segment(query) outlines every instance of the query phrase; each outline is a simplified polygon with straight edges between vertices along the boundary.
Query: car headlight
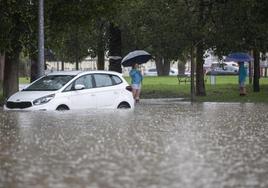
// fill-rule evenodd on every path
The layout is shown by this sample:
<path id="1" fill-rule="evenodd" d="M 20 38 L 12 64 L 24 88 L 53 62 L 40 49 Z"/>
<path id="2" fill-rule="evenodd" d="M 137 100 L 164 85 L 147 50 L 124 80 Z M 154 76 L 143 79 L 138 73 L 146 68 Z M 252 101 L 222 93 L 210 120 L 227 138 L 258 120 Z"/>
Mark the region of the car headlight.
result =
<path id="1" fill-rule="evenodd" d="M 33 101 L 34 106 L 35 105 L 39 105 L 47 103 L 56 96 L 54 95 L 56 94 L 52 94 L 52 95 L 45 96 L 37 99 Z"/>

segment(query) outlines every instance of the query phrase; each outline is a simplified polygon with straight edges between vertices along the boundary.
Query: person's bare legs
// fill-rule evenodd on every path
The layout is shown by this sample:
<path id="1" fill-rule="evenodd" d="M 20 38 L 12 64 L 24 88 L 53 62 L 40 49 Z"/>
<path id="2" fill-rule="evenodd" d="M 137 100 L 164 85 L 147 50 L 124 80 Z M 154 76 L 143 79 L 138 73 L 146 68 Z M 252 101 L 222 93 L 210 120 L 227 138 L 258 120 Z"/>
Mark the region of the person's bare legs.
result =
<path id="1" fill-rule="evenodd" d="M 135 98 L 136 102 L 139 102 L 140 98 L 140 96 L 141 90 L 139 89 L 136 90 L 136 94 Z"/>
<path id="2" fill-rule="evenodd" d="M 134 100 L 136 100 L 136 97 L 137 89 L 132 89 L 132 92 Z"/>
<path id="3" fill-rule="evenodd" d="M 243 87 L 242 90 L 243 95 L 246 95 L 246 87 Z"/>
<path id="4" fill-rule="evenodd" d="M 243 83 L 241 83 L 239 88 L 240 96 L 245 96 L 246 95 L 246 91 L 245 84 Z"/>

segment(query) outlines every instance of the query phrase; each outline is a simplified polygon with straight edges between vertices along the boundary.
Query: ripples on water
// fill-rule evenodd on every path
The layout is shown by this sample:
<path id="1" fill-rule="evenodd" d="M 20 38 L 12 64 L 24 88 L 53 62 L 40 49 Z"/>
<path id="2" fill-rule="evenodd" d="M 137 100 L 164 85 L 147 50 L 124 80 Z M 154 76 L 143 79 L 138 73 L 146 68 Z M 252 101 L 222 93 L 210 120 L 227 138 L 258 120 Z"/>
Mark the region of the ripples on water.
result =
<path id="1" fill-rule="evenodd" d="M 134 111 L 122 110 L 113 111 L 105 110 L 72 111 L 66 112 L 0 112 L 0 158 L 1 162 L 0 175 L 0 187 L 19 187 L 23 188 L 34 187 L 51 187 L 55 188 L 76 187 L 130 188 L 146 187 L 144 188 L 166 187 L 170 188 L 189 187 L 268 187 L 268 133 L 267 129 L 268 123 L 268 105 L 261 104 L 215 103 L 204 103 L 198 104 L 152 101 L 139 104 Z"/>

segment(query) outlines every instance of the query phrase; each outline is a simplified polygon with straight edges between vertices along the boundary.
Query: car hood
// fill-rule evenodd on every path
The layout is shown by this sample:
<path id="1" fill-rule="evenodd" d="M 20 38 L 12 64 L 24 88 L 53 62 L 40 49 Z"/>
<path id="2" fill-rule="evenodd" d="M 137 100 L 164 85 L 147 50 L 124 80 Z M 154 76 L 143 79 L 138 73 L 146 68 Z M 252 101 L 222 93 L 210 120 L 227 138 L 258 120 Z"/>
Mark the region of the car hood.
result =
<path id="1" fill-rule="evenodd" d="M 55 91 L 21 91 L 19 92 L 18 92 L 14 94 L 10 97 L 9 96 L 8 101 L 18 102 L 21 101 L 32 101 L 37 99 L 48 95 L 55 94 Z"/>

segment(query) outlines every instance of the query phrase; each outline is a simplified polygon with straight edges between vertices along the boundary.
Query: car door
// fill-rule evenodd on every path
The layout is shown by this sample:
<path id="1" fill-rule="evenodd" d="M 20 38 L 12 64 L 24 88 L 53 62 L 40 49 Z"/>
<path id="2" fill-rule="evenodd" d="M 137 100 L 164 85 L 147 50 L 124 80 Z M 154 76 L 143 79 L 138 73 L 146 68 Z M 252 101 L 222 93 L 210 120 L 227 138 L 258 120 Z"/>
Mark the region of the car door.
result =
<path id="1" fill-rule="evenodd" d="M 100 108 L 108 108 L 113 106 L 116 100 L 120 94 L 119 91 L 113 81 L 110 74 L 94 74 L 94 78 L 96 86 L 95 94 L 96 94 L 97 103 L 97 107 Z"/>
<path id="2" fill-rule="evenodd" d="M 86 75 L 84 75 L 75 80 L 70 86 L 66 88 L 67 92 L 69 92 L 68 97 L 69 100 L 71 105 L 70 108 L 73 109 L 78 109 L 95 108 L 97 107 L 96 98 L 96 96 L 94 91 L 95 89 L 93 83 L 93 76 L 90 74 Z M 79 85 L 77 84 L 85 86 L 83 89 L 77 90 L 75 89 L 75 85 Z"/>

